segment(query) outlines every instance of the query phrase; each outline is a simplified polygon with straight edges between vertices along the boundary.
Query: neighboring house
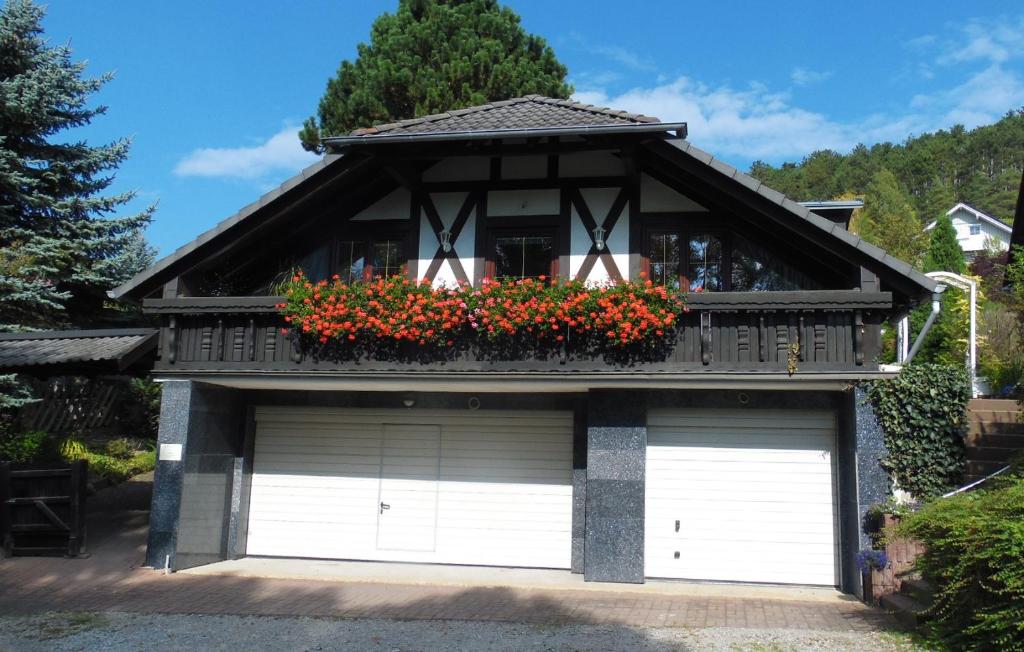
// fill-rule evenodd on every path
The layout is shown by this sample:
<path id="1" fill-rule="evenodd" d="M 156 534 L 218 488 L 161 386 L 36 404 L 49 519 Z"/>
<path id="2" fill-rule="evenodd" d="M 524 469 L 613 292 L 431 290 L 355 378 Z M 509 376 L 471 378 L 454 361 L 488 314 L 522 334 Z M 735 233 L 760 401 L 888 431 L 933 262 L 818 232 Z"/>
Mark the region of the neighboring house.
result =
<path id="1" fill-rule="evenodd" d="M 870 408 L 850 388 L 856 381 L 887 376 L 878 363 L 882 324 L 930 297 L 936 284 L 898 259 L 687 143 L 685 124 L 533 96 L 375 127 L 325 141 L 328 156 L 112 292 L 161 319 L 159 357 L 152 374 L 165 384 L 147 564 L 175 569 L 248 555 L 551 568 L 582 573 L 588 581 L 641 582 L 650 577 L 827 585 L 860 591 L 855 555 L 866 542 L 860 528 L 865 509 L 889 495 L 888 479 L 878 464 L 883 442 Z M 314 279 L 336 273 L 349 279 L 402 273 L 438 284 L 545 275 L 603 283 L 646 276 L 659 283 L 698 287 L 668 349 L 628 364 L 560 353 L 493 359 L 464 350 L 441 359 L 377 359 L 354 352 L 323 356 L 285 331 L 271 289 L 298 263 Z"/>
<path id="2" fill-rule="evenodd" d="M 994 247 L 1001 251 L 1008 251 L 1012 230 L 1011 226 L 966 204 L 961 202 L 945 213 L 950 217 L 957 235 L 958 242 L 965 255 L 965 259 L 970 261 L 979 253 L 990 247 Z M 930 231 L 935 225 L 934 221 L 927 225 L 926 230 Z"/>

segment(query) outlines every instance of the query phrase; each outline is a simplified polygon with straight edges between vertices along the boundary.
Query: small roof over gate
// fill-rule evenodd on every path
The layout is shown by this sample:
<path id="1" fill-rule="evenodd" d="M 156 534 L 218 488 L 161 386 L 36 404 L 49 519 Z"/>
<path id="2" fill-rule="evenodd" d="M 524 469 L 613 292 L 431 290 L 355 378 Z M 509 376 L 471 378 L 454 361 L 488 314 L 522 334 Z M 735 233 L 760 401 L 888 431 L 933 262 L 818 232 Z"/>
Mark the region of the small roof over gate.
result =
<path id="1" fill-rule="evenodd" d="M 93 372 L 123 372 L 156 350 L 158 330 L 154 329 L 105 329 L 101 330 L 77 330 L 22 333 L 0 333 L 0 370 L 34 373 L 62 373 L 79 368 Z"/>

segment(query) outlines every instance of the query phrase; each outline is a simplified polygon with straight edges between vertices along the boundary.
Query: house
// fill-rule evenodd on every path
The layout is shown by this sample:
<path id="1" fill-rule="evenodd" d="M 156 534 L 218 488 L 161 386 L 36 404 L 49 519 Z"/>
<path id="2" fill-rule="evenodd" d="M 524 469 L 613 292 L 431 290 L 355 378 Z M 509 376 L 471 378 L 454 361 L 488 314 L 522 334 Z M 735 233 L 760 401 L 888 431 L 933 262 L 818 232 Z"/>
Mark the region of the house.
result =
<path id="1" fill-rule="evenodd" d="M 970 261 L 980 252 L 992 247 L 1000 251 L 1008 251 L 1012 229 L 1011 226 L 966 204 L 961 202 L 949 210 L 946 215 L 950 217 L 957 235 L 958 242 L 965 255 L 965 259 Z M 929 232 L 935 225 L 934 220 L 925 227 Z"/>
<path id="2" fill-rule="evenodd" d="M 865 543 L 860 524 L 865 510 L 890 492 L 877 458 L 884 453 L 879 426 L 854 382 L 888 376 L 878 363 L 882 323 L 931 297 L 936 284 L 901 261 L 688 143 L 686 125 L 537 95 L 378 126 L 326 140 L 326 157 L 112 292 L 160 319 L 160 345 L 153 375 L 165 384 L 146 564 L 177 569 L 247 555 L 548 568 L 583 574 L 586 580 L 637 583 L 657 578 L 814 584 L 861 590 L 854 556 Z M 297 266 L 312 280 L 338 275 L 345 281 L 399 276 L 449 287 L 497 278 L 576 279 L 594 284 L 639 281 L 693 290 L 664 341 L 632 359 L 558 346 L 546 351 L 514 345 L 497 356 L 471 347 L 422 353 L 414 346 L 381 356 L 342 341 L 323 347 L 284 323 L 275 291 Z"/>

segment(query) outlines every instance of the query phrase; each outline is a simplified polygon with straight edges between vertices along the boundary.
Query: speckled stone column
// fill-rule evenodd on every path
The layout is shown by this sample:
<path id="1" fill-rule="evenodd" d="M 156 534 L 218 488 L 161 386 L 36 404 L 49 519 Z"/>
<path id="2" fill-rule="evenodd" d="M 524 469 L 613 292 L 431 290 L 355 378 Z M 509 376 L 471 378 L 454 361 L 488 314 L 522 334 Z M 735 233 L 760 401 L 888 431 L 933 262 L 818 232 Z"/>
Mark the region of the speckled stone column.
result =
<path id="1" fill-rule="evenodd" d="M 645 461 L 647 440 L 646 419 L 647 407 L 644 392 L 602 391 L 591 391 L 588 398 L 587 430 L 586 531 L 584 557 L 584 578 L 588 581 L 644 583 L 644 513 Z"/>
<path id="2" fill-rule="evenodd" d="M 867 510 L 873 505 L 886 501 L 892 495 L 892 483 L 887 473 L 881 466 L 880 461 L 888 454 L 884 441 L 884 433 L 879 423 L 873 407 L 868 400 L 864 389 L 857 387 L 854 391 L 856 433 L 858 496 L 858 516 L 862 524 Z M 870 538 L 860 528 L 860 544 L 862 548 L 870 547 Z"/>
<path id="3" fill-rule="evenodd" d="M 163 569 L 169 558 L 172 565 L 176 542 L 184 468 L 184 456 L 181 461 L 167 461 L 158 459 L 155 470 L 145 566 Z M 184 446 L 187 440 L 194 383 L 190 381 L 170 381 L 163 382 L 158 437 L 158 452 L 164 444 Z"/>

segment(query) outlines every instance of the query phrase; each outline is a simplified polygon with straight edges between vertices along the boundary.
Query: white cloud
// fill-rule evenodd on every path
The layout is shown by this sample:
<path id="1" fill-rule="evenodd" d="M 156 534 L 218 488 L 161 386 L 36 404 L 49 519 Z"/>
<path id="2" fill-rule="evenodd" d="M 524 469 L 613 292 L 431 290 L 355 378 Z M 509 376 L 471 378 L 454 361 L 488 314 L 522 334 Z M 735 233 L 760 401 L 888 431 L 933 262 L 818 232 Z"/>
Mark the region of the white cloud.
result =
<path id="1" fill-rule="evenodd" d="M 644 58 L 638 54 L 623 47 L 612 45 L 599 45 L 589 48 L 594 53 L 603 56 L 624 66 L 631 69 L 641 71 L 652 71 L 657 68 L 651 61 Z"/>
<path id="2" fill-rule="evenodd" d="M 1004 18 L 996 20 L 973 20 L 963 26 L 961 37 L 947 44 L 946 53 L 939 59 L 939 63 L 954 64 L 981 60 L 993 63 L 1003 63 L 1011 59 L 1024 56 L 1024 16 L 1015 21 Z"/>
<path id="3" fill-rule="evenodd" d="M 996 121 L 1009 110 L 1024 105 L 1024 83 L 1016 74 L 993 64 L 961 84 L 940 92 L 914 97 L 904 109 L 872 114 L 845 121 L 835 120 L 822 113 L 799 107 L 788 93 L 775 91 L 760 83 L 751 83 L 745 88 L 735 88 L 727 85 L 711 86 L 686 77 L 650 87 L 638 87 L 615 96 L 599 89 L 579 92 L 574 96 L 579 101 L 656 116 L 665 121 L 687 121 L 691 141 L 719 156 L 741 162 L 762 159 L 774 162 L 801 158 L 816 150 L 829 149 L 845 152 L 858 143 L 871 144 L 884 141 L 901 141 L 911 135 L 948 127 L 959 122 L 969 128 Z"/>
<path id="4" fill-rule="evenodd" d="M 174 174 L 180 176 L 191 176 L 245 179 L 259 179 L 268 175 L 280 172 L 295 172 L 316 161 L 320 157 L 302 149 L 298 137 L 298 127 L 286 126 L 261 144 L 249 147 L 221 148 L 202 148 L 194 150 L 179 161 L 174 169 Z"/>
<path id="5" fill-rule="evenodd" d="M 795 67 L 791 73 L 791 79 L 793 83 L 799 86 L 804 86 L 822 82 L 833 76 L 833 71 L 818 71 L 812 70 L 802 67 Z"/>

